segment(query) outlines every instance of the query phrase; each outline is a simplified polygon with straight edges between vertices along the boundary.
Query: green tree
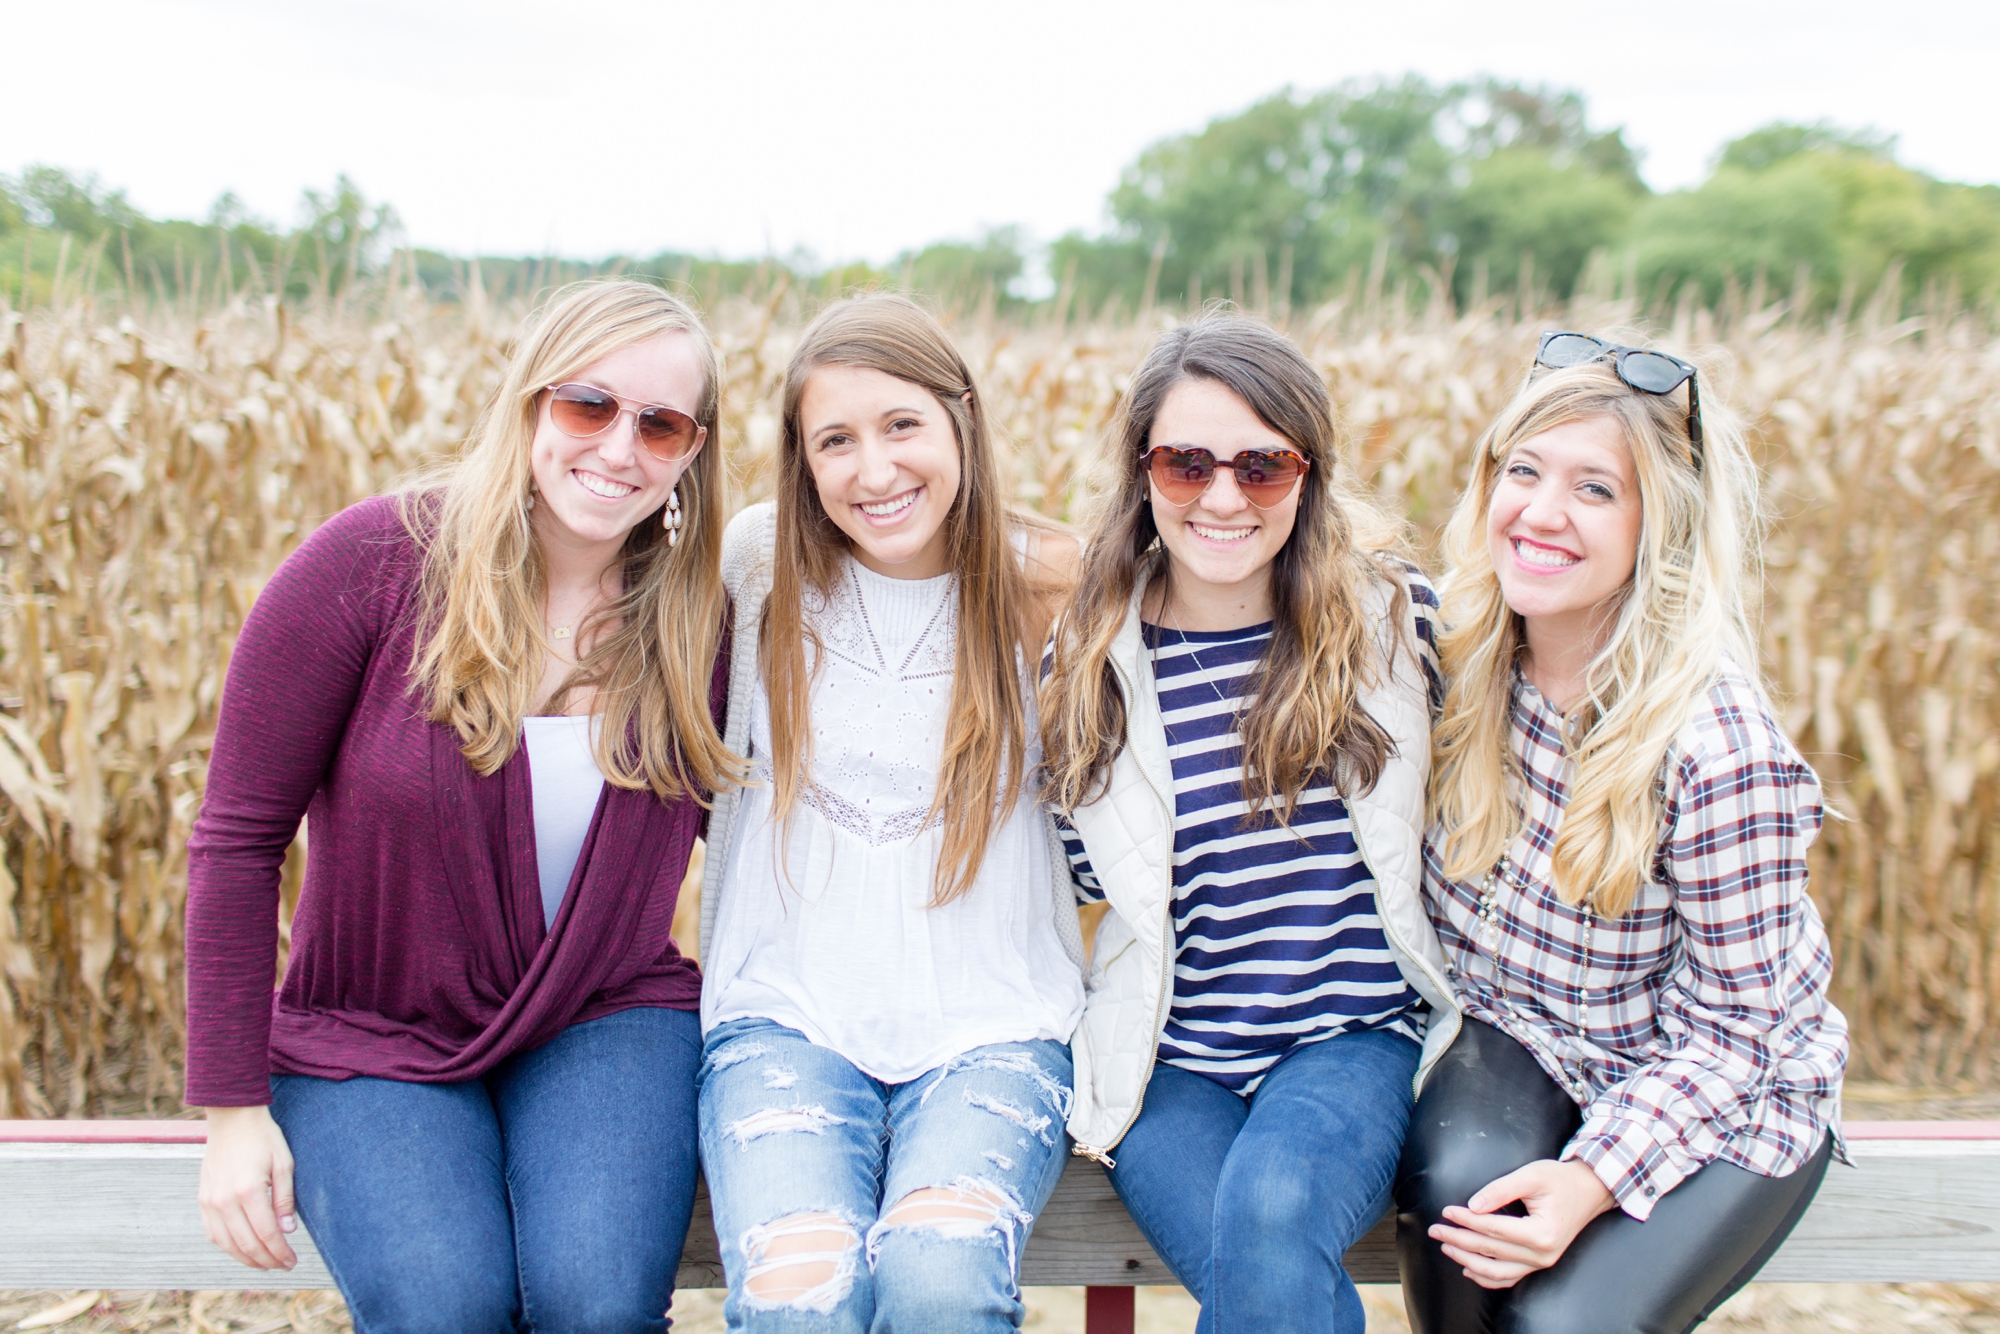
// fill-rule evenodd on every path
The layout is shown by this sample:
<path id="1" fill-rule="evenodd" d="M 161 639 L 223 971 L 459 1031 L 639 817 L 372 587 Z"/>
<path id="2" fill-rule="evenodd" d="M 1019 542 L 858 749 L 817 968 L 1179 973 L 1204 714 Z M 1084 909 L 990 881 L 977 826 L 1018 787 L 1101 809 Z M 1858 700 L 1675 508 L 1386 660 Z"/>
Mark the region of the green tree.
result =
<path id="1" fill-rule="evenodd" d="M 1519 282 L 1524 261 L 1532 265 L 1534 283 L 1565 295 L 1572 291 L 1591 253 L 1618 244 L 1643 196 L 1625 174 L 1595 172 L 1578 160 L 1536 145 L 1503 148 L 1468 164 L 1463 188 L 1446 200 L 1438 213 L 1437 248 L 1455 256 L 1455 289 L 1461 301 L 1470 295 L 1482 267 L 1492 288 L 1503 289 Z"/>
<path id="2" fill-rule="evenodd" d="M 996 305 L 1019 305 L 1021 300 L 1014 289 L 1025 269 L 1026 259 L 1019 229 L 1011 226 L 987 230 L 975 241 L 942 241 L 900 255 L 888 267 L 902 286 L 948 305 L 975 306 L 991 295 Z"/>
<path id="3" fill-rule="evenodd" d="M 1536 253 L 1538 269 L 1570 283 L 1591 249 L 1615 237 L 1644 188 L 1621 131 L 1592 131 L 1577 93 L 1485 80 L 1439 88 L 1412 75 L 1396 81 L 1353 83 L 1306 97 L 1287 90 L 1194 132 L 1151 145 L 1126 171 L 1109 198 L 1113 226 L 1108 236 L 1067 236 L 1053 249 L 1058 272 L 1074 260 L 1080 293 L 1134 292 L 1158 253 L 1160 294 L 1182 300 L 1221 293 L 1310 302 L 1360 269 L 1376 265 L 1398 277 L 1474 255 L 1511 277 L 1525 252 Z"/>
<path id="4" fill-rule="evenodd" d="M 1800 265 L 1808 267 L 1815 303 L 1826 306 L 1846 282 L 1871 290 L 1898 264 L 1911 292 L 1933 281 L 1974 297 L 1992 297 L 2000 287 L 2000 188 L 1942 182 L 1895 162 L 1892 138 L 1871 132 L 1842 131 L 1826 125 L 1775 124 L 1727 144 L 1711 177 L 1698 188 L 1654 198 L 1634 216 L 1630 241 L 1642 279 L 1662 297 L 1692 282 L 1703 300 L 1715 301 L 1729 281 L 1748 282 L 1759 270 L 1788 287 Z"/>

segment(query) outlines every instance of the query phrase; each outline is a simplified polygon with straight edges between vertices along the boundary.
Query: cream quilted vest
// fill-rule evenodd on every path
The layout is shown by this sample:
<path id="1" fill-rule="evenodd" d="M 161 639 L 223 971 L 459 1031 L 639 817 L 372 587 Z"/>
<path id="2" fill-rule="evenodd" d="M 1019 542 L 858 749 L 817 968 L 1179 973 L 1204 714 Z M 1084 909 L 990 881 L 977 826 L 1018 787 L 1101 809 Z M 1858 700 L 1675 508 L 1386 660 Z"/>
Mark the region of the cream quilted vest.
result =
<path id="1" fill-rule="evenodd" d="M 1174 937 L 1172 918 L 1173 781 L 1167 740 L 1139 617 L 1140 589 L 1110 653 L 1128 706 L 1127 744 L 1112 765 L 1107 790 L 1073 816 L 1110 907 L 1099 927 L 1088 976 L 1085 1014 L 1073 1041 L 1075 1099 L 1068 1125 L 1077 1153 L 1104 1161 L 1136 1120 L 1170 1008 Z M 1372 792 L 1346 798 L 1358 847 L 1377 885 L 1377 911 L 1404 979 L 1432 1008 L 1416 1082 L 1419 1089 L 1430 1068 L 1458 1033 L 1460 1013 L 1445 978 L 1445 961 L 1421 898 L 1421 843 L 1430 752 L 1430 720 L 1424 676 L 1415 652 L 1406 592 L 1385 579 L 1373 585 L 1367 606 L 1377 641 L 1395 668 L 1361 698 L 1366 711 L 1389 733 L 1395 748 Z M 1388 653 L 1400 635 L 1400 651 Z"/>

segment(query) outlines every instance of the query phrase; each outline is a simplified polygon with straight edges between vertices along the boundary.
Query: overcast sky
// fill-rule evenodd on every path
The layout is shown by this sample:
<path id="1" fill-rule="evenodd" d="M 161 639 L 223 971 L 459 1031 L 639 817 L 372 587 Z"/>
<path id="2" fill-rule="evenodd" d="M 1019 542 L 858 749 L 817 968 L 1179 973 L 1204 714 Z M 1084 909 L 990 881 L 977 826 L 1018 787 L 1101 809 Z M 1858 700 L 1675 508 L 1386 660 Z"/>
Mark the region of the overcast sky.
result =
<path id="1" fill-rule="evenodd" d="M 903 248 L 1013 222 L 1039 240 L 1102 224 L 1104 196 L 1139 149 L 1288 85 L 1315 90 L 1347 78 L 1418 72 L 1440 81 L 1482 73 L 1582 90 L 1596 126 L 1624 126 L 1655 189 L 1695 184 L 1721 142 L 1774 118 L 1870 125 L 1900 134 L 1905 161 L 1953 180 L 2000 182 L 1995 83 L 2000 54 L 2000 3 L 1686 0 L 1674 4 L 1497 4 L 1489 0 L 1009 0 L 832 0 L 687 4 L 672 0 L 319 0 L 0 0 L 0 173 L 40 162 L 96 174 L 152 215 L 204 217 L 217 194 L 232 189 L 259 215 L 290 223 L 301 191 L 347 172 L 371 198 L 393 203 L 414 243 L 461 253 L 645 254 L 668 248 L 741 257 L 802 247 L 824 258 L 886 258 Z"/>

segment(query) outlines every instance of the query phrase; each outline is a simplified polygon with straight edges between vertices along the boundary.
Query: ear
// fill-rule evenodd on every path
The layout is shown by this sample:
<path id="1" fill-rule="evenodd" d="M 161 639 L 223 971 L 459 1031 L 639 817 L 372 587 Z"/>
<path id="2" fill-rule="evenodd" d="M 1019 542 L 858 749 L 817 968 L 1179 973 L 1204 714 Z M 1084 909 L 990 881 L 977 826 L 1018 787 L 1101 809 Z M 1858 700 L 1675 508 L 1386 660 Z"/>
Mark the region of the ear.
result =
<path id="1" fill-rule="evenodd" d="M 959 397 L 960 401 L 968 410 L 972 410 L 974 403 L 974 394 L 972 388 L 967 388 Z"/>

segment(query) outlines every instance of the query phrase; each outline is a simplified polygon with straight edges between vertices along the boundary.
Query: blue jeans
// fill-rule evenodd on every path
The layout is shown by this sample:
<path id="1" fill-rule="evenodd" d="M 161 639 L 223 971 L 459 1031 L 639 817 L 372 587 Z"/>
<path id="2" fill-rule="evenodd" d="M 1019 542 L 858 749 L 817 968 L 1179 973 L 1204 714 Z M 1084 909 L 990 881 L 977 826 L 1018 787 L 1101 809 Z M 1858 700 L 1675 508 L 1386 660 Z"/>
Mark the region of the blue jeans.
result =
<path id="1" fill-rule="evenodd" d="M 1364 1334 L 1366 1321 L 1357 1290 L 1341 1264 L 1343 1253 L 1385 1213 L 1410 1110 L 1419 1047 L 1399 1034 L 1367 1030 L 1298 1046 L 1270 1070 L 1249 1100 L 1200 1074 L 1158 1062 L 1150 1077 L 1140 1117 L 1114 1151 L 1113 1186 L 1152 1245 L 1202 1307 L 1197 1334 L 1284 1330 Z"/>
<path id="2" fill-rule="evenodd" d="M 1025 1314 L 1018 1283 L 1020 1249 L 1065 1167 L 1072 1073 L 1068 1048 L 1051 1040 L 996 1044 L 974 1049 L 907 1083 L 883 1084 L 796 1030 L 750 1017 L 718 1025 L 707 1037 L 700 1077 L 701 1151 L 728 1288 L 724 1314 L 729 1331 L 947 1334 L 1015 1329 Z"/>
<path id="3" fill-rule="evenodd" d="M 568 1028 L 544 1045 L 511 1057 L 483 1079 L 437 1085 L 371 1078 L 274 1077 L 272 1110 L 294 1153 L 297 1206 L 350 1308 L 358 1334 L 511 1334 L 515 1331 L 662 1331 L 693 1201 L 696 1173 L 694 1078 L 700 1046 L 698 1015 L 684 1011 L 637 1007 Z"/>

